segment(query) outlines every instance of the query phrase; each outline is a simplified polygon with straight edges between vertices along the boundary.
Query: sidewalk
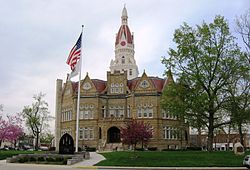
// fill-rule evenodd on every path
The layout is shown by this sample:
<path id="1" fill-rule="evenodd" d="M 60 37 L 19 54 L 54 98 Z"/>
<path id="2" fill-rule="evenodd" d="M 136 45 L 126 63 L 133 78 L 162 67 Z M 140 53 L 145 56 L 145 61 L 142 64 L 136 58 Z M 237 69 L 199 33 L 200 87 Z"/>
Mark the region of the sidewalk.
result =
<path id="1" fill-rule="evenodd" d="M 106 159 L 105 158 L 105 157 L 100 154 L 99 154 L 95 152 L 90 152 L 90 159 L 86 160 L 83 160 L 83 161 L 72 165 L 72 167 L 83 168 L 89 168 L 94 167 L 92 166 L 99 162 Z"/>

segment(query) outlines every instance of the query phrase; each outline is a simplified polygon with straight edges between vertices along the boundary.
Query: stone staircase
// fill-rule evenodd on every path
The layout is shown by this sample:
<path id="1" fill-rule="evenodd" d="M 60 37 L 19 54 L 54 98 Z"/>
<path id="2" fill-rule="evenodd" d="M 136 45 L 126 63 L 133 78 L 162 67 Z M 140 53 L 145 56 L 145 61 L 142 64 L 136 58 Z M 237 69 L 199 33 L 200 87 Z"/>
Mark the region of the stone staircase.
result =
<path id="1" fill-rule="evenodd" d="M 123 150 L 123 146 L 122 143 L 107 143 L 104 149 L 104 151 L 122 151 Z"/>

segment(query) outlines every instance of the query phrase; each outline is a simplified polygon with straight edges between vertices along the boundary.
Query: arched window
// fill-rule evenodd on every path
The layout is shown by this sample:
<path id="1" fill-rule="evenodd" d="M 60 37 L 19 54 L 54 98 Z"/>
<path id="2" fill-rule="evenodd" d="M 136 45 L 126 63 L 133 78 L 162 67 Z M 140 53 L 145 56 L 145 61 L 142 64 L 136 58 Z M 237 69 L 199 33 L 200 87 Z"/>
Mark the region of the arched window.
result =
<path id="1" fill-rule="evenodd" d="M 125 64 L 125 58 L 126 57 L 122 56 L 122 64 Z"/>

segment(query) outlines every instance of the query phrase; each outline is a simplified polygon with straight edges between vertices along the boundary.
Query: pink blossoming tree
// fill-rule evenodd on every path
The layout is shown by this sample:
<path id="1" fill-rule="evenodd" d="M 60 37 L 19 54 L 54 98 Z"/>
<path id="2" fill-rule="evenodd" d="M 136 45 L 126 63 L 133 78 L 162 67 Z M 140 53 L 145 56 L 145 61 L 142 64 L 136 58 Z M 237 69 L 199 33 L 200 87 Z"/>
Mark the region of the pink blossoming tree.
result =
<path id="1" fill-rule="evenodd" d="M 131 145 L 133 148 L 134 149 L 135 149 L 137 144 L 140 143 L 142 144 L 142 149 L 145 143 L 146 144 L 152 136 L 153 131 L 150 124 L 149 123 L 145 123 L 142 121 L 137 121 L 133 119 L 132 121 L 127 123 L 124 128 L 121 129 L 121 133 L 122 143 L 125 144 Z"/>
<path id="2" fill-rule="evenodd" d="M 2 118 L 4 117 L 0 116 L 0 146 L 3 141 L 7 141 L 12 143 L 15 144 L 16 144 L 16 140 L 23 134 L 22 121 L 17 115 L 8 115 L 6 120 Z"/>

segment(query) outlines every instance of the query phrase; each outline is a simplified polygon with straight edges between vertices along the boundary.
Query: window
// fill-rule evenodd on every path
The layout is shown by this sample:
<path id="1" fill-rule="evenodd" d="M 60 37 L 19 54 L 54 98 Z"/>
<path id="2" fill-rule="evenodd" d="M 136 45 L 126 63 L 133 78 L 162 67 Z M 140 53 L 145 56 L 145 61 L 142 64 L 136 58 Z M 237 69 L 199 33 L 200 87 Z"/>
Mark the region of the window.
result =
<path id="1" fill-rule="evenodd" d="M 94 106 L 90 104 L 91 105 L 84 105 L 79 108 L 81 108 L 79 117 L 81 118 L 79 119 L 93 119 L 94 111 Z"/>
<path id="2" fill-rule="evenodd" d="M 115 88 L 115 93 L 119 93 L 119 88 Z"/>
<path id="3" fill-rule="evenodd" d="M 106 116 L 106 106 L 102 106 L 102 117 L 105 118 Z"/>
<path id="4" fill-rule="evenodd" d="M 128 104 L 127 111 L 127 117 L 130 118 L 130 106 Z"/>
<path id="5" fill-rule="evenodd" d="M 125 58 L 126 57 L 122 56 L 122 64 L 125 64 Z"/>
<path id="6" fill-rule="evenodd" d="M 132 69 L 129 69 L 129 75 L 132 75 Z"/>
<path id="7" fill-rule="evenodd" d="M 148 112 L 148 117 L 151 118 L 153 117 L 153 109 L 149 109 Z"/>
<path id="8" fill-rule="evenodd" d="M 177 118 L 177 116 L 173 114 L 169 113 L 169 111 L 162 109 L 162 118 L 165 119 L 171 119 L 176 120 Z"/>
<path id="9" fill-rule="evenodd" d="M 110 93 L 114 94 L 112 93 L 114 93 L 118 94 L 123 93 L 123 85 L 124 87 L 123 83 L 117 83 L 115 84 L 113 83 L 111 84 Z"/>
<path id="10" fill-rule="evenodd" d="M 79 139 L 83 139 L 83 129 L 81 127 L 79 130 Z"/>
<path id="11" fill-rule="evenodd" d="M 137 107 L 137 117 L 140 118 L 153 118 L 153 107 L 152 109 L 153 105 L 151 103 L 150 105 L 146 105 L 140 106 Z"/>
<path id="12" fill-rule="evenodd" d="M 143 110 L 139 109 L 138 108 L 137 113 L 138 118 L 141 118 L 142 117 L 142 113 L 140 112 Z"/>
<path id="13" fill-rule="evenodd" d="M 80 128 L 79 131 L 79 139 L 82 140 L 93 140 L 94 138 L 94 132 L 93 128 L 87 127 L 83 127 L 85 128 Z"/>
<path id="14" fill-rule="evenodd" d="M 178 132 L 177 128 L 166 126 L 164 127 L 163 128 L 163 138 L 166 139 L 172 139 L 177 140 L 178 138 Z"/>
<path id="15" fill-rule="evenodd" d="M 122 106 L 110 106 L 109 109 L 109 113 L 110 117 L 118 117 L 116 118 L 120 117 L 124 117 L 124 107 Z"/>
<path id="16" fill-rule="evenodd" d="M 71 121 L 72 119 L 72 110 L 70 109 L 66 109 L 62 110 L 61 116 L 61 120 L 62 122 L 67 121 Z"/>

